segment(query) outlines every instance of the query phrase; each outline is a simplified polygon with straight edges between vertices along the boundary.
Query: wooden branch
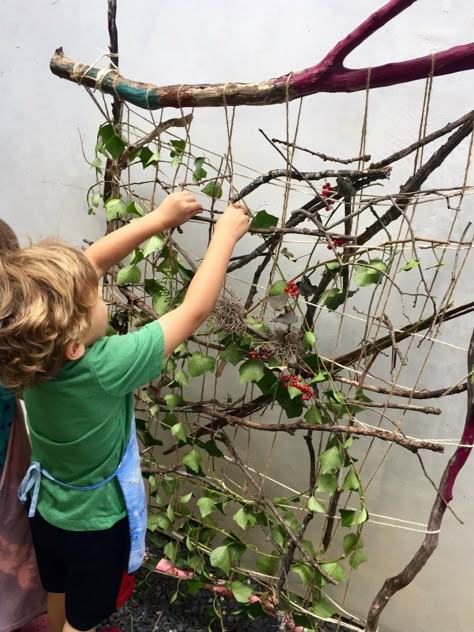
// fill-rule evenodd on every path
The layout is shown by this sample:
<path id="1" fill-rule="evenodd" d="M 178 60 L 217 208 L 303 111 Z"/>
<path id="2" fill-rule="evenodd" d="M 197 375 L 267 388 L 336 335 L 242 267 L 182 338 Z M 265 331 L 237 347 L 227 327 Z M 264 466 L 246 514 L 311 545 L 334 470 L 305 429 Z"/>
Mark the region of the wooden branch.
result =
<path id="1" fill-rule="evenodd" d="M 138 107 L 153 110 L 169 107 L 179 108 L 188 107 L 214 107 L 246 105 L 267 105 L 289 101 L 320 92 L 354 92 L 366 89 L 370 77 L 370 88 L 377 88 L 404 83 L 428 77 L 431 73 L 435 76 L 450 74 L 474 68 L 474 42 L 457 46 L 441 52 L 405 61 L 386 64 L 370 68 L 350 69 L 344 66 L 345 58 L 365 40 L 396 16 L 413 4 L 417 0 L 391 0 L 373 14 L 333 48 L 320 63 L 301 71 L 297 71 L 258 83 L 238 83 L 156 86 L 152 84 L 134 81 L 121 76 L 118 72 L 104 72 L 97 68 L 75 62 L 64 55 L 62 48 L 57 49 L 50 62 L 51 71 L 57 76 L 113 95 Z"/>
<path id="2" fill-rule="evenodd" d="M 474 301 L 473 302 L 448 310 L 441 314 L 436 314 L 412 324 L 405 326 L 400 330 L 395 332 L 395 338 L 397 342 L 407 338 L 417 332 L 427 329 L 436 323 L 448 321 L 458 317 L 463 316 L 474 311 Z M 392 346 L 392 336 L 388 334 L 371 343 L 367 343 L 361 347 L 348 353 L 338 357 L 335 361 L 337 364 L 346 366 L 358 360 L 361 355 L 369 355 L 383 350 Z"/>
<path id="3" fill-rule="evenodd" d="M 281 593 L 293 562 L 296 548 L 296 543 L 292 540 L 288 545 L 282 560 L 280 576 L 278 581 L 277 590 L 278 597 Z M 312 430 L 308 430 L 307 434 L 304 437 L 307 447 L 309 455 L 309 484 L 308 488 L 311 495 L 313 493 L 316 483 L 316 471 L 317 467 L 315 451 L 312 440 Z M 314 511 L 308 510 L 304 516 L 297 534 L 297 541 L 301 543 L 308 526 L 314 516 Z"/>
<path id="4" fill-rule="evenodd" d="M 474 124 L 474 115 L 469 114 L 468 120 L 451 135 L 446 141 L 402 186 L 396 198 L 398 204 L 393 204 L 387 211 L 372 224 L 367 227 L 357 238 L 357 245 L 361 246 L 394 221 L 400 218 L 414 196 L 426 180 L 444 161 L 461 142 L 472 132 Z M 322 294 L 328 287 L 333 277 L 331 271 L 325 271 L 321 277 L 311 301 L 306 310 L 305 318 L 308 328 L 312 327 L 317 304 Z M 352 250 L 352 254 L 356 254 L 357 251 Z"/>
<path id="5" fill-rule="evenodd" d="M 169 128 L 174 127 L 185 127 L 189 126 L 193 117 L 191 113 L 181 118 L 173 118 L 163 122 L 158 125 L 150 132 L 134 144 L 128 146 L 118 158 L 118 165 L 120 169 L 125 169 L 128 164 L 128 160 L 133 153 L 142 147 L 153 141 Z"/>
<path id="6" fill-rule="evenodd" d="M 371 159 L 371 155 L 365 155 L 347 159 L 338 158 L 319 152 L 314 151 L 309 149 L 284 140 L 273 138 L 273 143 L 283 144 L 284 145 L 310 154 L 320 158 L 324 161 L 328 161 L 335 162 L 343 164 L 350 164 L 356 162 L 366 162 Z"/>
<path id="7" fill-rule="evenodd" d="M 430 391 L 426 389 L 418 390 L 404 389 L 395 386 L 391 388 L 380 387 L 364 383 L 360 385 L 359 381 L 350 379 L 335 375 L 333 379 L 340 382 L 355 386 L 359 389 L 366 390 L 386 395 L 414 399 L 432 399 L 461 393 L 467 391 L 467 382 L 451 386 Z"/>
<path id="8" fill-rule="evenodd" d="M 474 109 L 460 118 L 453 122 L 448 124 L 442 128 L 428 135 L 405 148 L 395 153 L 380 161 L 370 165 L 370 169 L 379 169 L 388 166 L 401 159 L 420 148 L 428 144 L 459 127 L 470 120 L 474 117 Z"/>
<path id="9" fill-rule="evenodd" d="M 421 440 L 409 439 L 400 434 L 381 429 L 339 425 L 332 425 L 322 424 L 318 425 L 307 423 L 301 420 L 292 423 L 284 424 L 272 424 L 260 423 L 238 417 L 217 411 L 204 406 L 197 405 L 194 411 L 199 411 L 209 416 L 209 417 L 224 421 L 224 425 L 239 426 L 255 430 L 270 432 L 286 432 L 292 434 L 299 430 L 312 430 L 320 432 L 341 433 L 356 434 L 354 435 L 373 437 L 399 445 L 415 453 L 420 449 L 424 449 L 436 452 L 444 452 L 444 447 L 440 444 Z"/>
<path id="10" fill-rule="evenodd" d="M 269 182 L 278 178 L 290 178 L 299 181 L 311 181 L 320 180 L 328 178 L 347 177 L 352 179 L 359 178 L 369 175 L 371 180 L 380 179 L 386 179 L 390 177 L 390 169 L 385 168 L 374 170 L 327 170 L 316 172 L 300 172 L 294 169 L 274 169 L 258 177 L 247 185 L 236 195 L 232 197 L 232 202 L 237 202 L 264 184 Z"/>
<path id="11" fill-rule="evenodd" d="M 382 612 L 394 594 L 411 583 L 425 565 L 438 546 L 440 531 L 444 515 L 449 503 L 453 497 L 453 489 L 456 479 L 470 455 L 474 441 L 474 383 L 471 378 L 468 382 L 466 422 L 459 442 L 462 447 L 458 447 L 445 468 L 439 486 L 439 490 L 432 508 L 427 528 L 427 532 L 421 545 L 411 560 L 399 574 L 386 580 L 370 606 L 367 621 L 366 632 L 376 632 Z M 474 362 L 474 331 L 470 343 L 468 355 L 468 372 L 471 372 Z"/>
<path id="12" fill-rule="evenodd" d="M 358 236 L 357 244 L 362 245 L 371 239 L 381 228 L 381 226 L 388 226 L 389 224 L 402 216 L 401 210 L 404 211 L 410 202 L 414 192 L 418 191 L 427 178 L 436 168 L 440 166 L 451 152 L 466 138 L 472 133 L 474 124 L 474 113 L 469 113 L 470 115 L 467 121 L 452 134 L 448 139 L 413 176 L 409 178 L 401 188 L 400 193 L 397 197 L 397 204 L 392 206 L 375 222 L 366 228 L 364 232 Z M 407 198 L 405 198 L 399 196 L 405 193 Z"/>

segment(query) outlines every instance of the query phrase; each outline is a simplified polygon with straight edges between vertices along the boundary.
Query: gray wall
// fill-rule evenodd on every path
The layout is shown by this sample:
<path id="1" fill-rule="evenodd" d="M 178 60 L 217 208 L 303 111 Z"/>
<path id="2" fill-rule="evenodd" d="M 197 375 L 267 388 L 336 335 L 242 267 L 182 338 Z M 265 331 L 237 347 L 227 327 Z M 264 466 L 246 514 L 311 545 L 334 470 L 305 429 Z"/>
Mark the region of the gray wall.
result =
<path id="1" fill-rule="evenodd" d="M 0 7 L 1 40 L 0 73 L 1 151 L 0 155 L 1 215 L 15 227 L 22 239 L 57 235 L 77 245 L 101 235 L 105 227 L 102 216 L 88 217 L 85 195 L 95 176 L 82 157 L 80 135 L 87 155 L 91 159 L 100 115 L 83 89 L 52 76 L 47 65 L 56 46 L 63 45 L 67 55 L 78 61 L 93 63 L 107 48 L 106 0 L 2 0 Z M 126 76 L 156 83 L 256 81 L 313 65 L 335 43 L 383 3 L 378 1 L 312 0 L 225 3 L 214 0 L 172 2 L 168 1 L 120 0 L 118 21 L 122 72 Z M 474 507 L 470 483 L 474 468 L 472 460 L 464 469 L 455 488 L 454 510 L 465 520 L 462 526 L 447 512 L 440 546 L 431 562 L 409 589 L 397 596 L 387 610 L 380 630 L 387 632 L 435 632 L 472 629 L 474 607 L 472 599 Z M 344 607 L 362 617 L 384 578 L 399 571 L 418 546 L 424 534 L 376 523 L 396 524 L 423 531 L 434 493 L 413 456 L 393 447 L 366 495 L 372 518 L 365 531 L 369 561 L 353 575 Z M 470 1 L 421 0 L 363 45 L 348 59 L 348 65 L 372 65 L 411 58 L 469 41 L 474 31 L 474 10 Z M 305 99 L 298 139 L 302 144 L 337 156 L 357 155 L 365 95 L 360 93 L 351 95 L 318 95 Z M 425 83 L 420 82 L 371 92 L 367 149 L 376 160 L 412 142 L 417 135 Z M 262 126 L 270 136 L 285 137 L 285 107 L 243 108 L 237 111 L 233 145 L 234 160 L 262 172 L 282 165 L 273 149 L 264 143 L 257 131 Z M 469 318 L 444 326 L 438 338 L 452 346 L 435 345 L 418 386 L 436 388 L 458 381 L 466 373 L 465 353 L 473 320 Z M 472 72 L 435 79 L 428 127 L 431 131 L 466 112 L 472 102 Z M 442 403 L 443 417 L 407 416 L 403 430 L 415 437 L 457 439 L 460 435 L 465 412 L 465 396 L 457 396 Z M 221 153 L 227 149 L 225 119 L 222 110 L 196 111 L 192 142 Z M 291 487 L 305 486 L 297 457 L 279 439 L 269 474 Z M 415 228 L 424 236 L 442 238 L 451 219 L 443 203 L 429 205 Z M 463 144 L 429 182 L 439 187 L 461 184 L 466 162 L 467 142 Z M 318 333 L 321 352 L 331 353 L 339 316 L 330 314 L 323 317 Z M 253 207 L 281 208 L 281 189 L 262 189 L 249 198 Z M 351 320 L 344 331 L 342 350 L 356 346 L 360 338 L 360 323 Z M 458 304 L 473 294 L 472 267 L 465 273 L 454 297 Z M 432 477 L 437 481 L 451 450 L 444 456 L 426 455 L 425 462 Z M 426 344 L 419 350 L 419 364 L 404 371 L 399 381 L 410 386 L 427 352 Z M 408 161 L 394 170 L 391 191 L 409 175 L 412 164 Z M 459 235 L 474 207 L 468 194 L 455 235 Z M 374 472 L 385 450 L 379 447 L 368 460 L 366 474 Z M 440 297 L 449 280 L 449 265 L 437 284 Z M 314 168 L 315 162 L 299 154 L 298 168 Z M 297 254 L 306 248 L 292 239 L 291 249 Z M 257 455 L 269 445 L 267 439 L 256 443 Z M 203 240 L 192 243 L 197 255 L 202 255 Z M 290 108 L 293 131 L 297 112 L 295 103 Z M 224 376 L 220 386 L 224 393 L 232 378 Z M 240 271 L 235 277 L 246 280 L 248 273 Z M 292 197 L 292 208 L 298 205 L 298 196 Z M 379 516 L 389 516 L 409 522 L 399 522 Z"/>

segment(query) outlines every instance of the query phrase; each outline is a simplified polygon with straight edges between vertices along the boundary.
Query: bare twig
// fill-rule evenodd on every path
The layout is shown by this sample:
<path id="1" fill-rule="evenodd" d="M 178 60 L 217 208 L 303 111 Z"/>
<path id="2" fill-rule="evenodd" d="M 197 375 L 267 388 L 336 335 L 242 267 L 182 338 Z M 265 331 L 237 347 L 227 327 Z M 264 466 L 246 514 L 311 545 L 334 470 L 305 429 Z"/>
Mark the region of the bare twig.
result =
<path id="1" fill-rule="evenodd" d="M 343 159 L 330 156 L 323 153 L 313 151 L 309 149 L 302 147 L 290 142 L 273 138 L 272 142 L 282 144 L 289 147 L 309 153 L 320 158 L 324 161 L 328 161 L 335 162 L 342 164 L 350 164 L 356 162 L 366 162 L 370 160 L 372 156 L 368 155 L 358 156 L 358 157 L 347 159 Z"/>

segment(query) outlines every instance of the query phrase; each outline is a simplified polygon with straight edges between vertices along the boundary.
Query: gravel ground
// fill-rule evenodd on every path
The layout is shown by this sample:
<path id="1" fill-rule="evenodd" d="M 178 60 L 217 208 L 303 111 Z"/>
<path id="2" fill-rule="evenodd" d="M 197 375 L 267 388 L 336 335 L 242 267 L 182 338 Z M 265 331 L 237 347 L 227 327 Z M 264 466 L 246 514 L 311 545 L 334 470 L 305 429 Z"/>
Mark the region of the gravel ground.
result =
<path id="1" fill-rule="evenodd" d="M 177 588 L 177 580 L 157 573 L 148 573 L 142 569 L 137 578 L 137 587 L 131 599 L 106 624 L 119 627 L 123 632 L 211 632 L 222 631 L 220 623 L 215 623 L 210 626 L 212 602 L 216 597 L 206 590 L 199 591 L 196 595 L 179 599 L 170 605 L 170 601 Z M 261 617 L 252 621 L 242 617 L 237 617 L 234 612 L 239 605 L 221 596 L 219 596 L 220 606 L 223 612 L 226 632 L 279 632 L 277 621 L 269 617 Z M 326 623 L 320 632 L 336 632 L 336 626 Z M 342 627 L 338 632 L 345 632 Z M 183 586 L 183 581 L 180 589 L 185 590 Z"/>

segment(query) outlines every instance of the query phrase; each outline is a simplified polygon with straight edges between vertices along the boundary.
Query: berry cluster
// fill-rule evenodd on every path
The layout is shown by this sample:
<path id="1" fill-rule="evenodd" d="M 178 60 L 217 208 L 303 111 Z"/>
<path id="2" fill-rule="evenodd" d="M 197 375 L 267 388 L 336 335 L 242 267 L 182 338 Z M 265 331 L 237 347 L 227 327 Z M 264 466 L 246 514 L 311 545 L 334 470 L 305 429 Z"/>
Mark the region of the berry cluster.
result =
<path id="1" fill-rule="evenodd" d="M 286 389 L 290 386 L 299 390 L 302 392 L 302 400 L 307 401 L 311 399 L 314 395 L 314 391 L 304 382 L 300 376 L 291 375 L 287 374 L 288 375 L 280 375 L 279 380 Z"/>
<path id="2" fill-rule="evenodd" d="M 257 359 L 261 360 L 266 361 L 270 358 L 271 354 L 270 348 L 266 347 L 260 347 L 254 351 L 251 351 L 247 354 L 250 359 Z"/>
<path id="3" fill-rule="evenodd" d="M 284 291 L 289 294 L 290 297 L 297 297 L 299 296 L 299 292 L 296 283 L 292 281 L 289 281 Z"/>
<path id="4" fill-rule="evenodd" d="M 329 211 L 330 209 L 330 205 L 334 204 L 335 200 L 330 197 L 332 190 L 331 183 L 327 183 L 323 185 L 322 190 L 322 197 L 324 198 L 328 198 L 327 201 L 328 206 L 326 206 L 326 210 Z"/>
<path id="5" fill-rule="evenodd" d="M 332 240 L 335 247 L 340 247 L 345 245 L 345 240 L 342 238 L 333 238 L 333 240 Z M 333 248 L 331 244 L 328 244 L 327 247 L 328 250 L 332 250 Z"/>

